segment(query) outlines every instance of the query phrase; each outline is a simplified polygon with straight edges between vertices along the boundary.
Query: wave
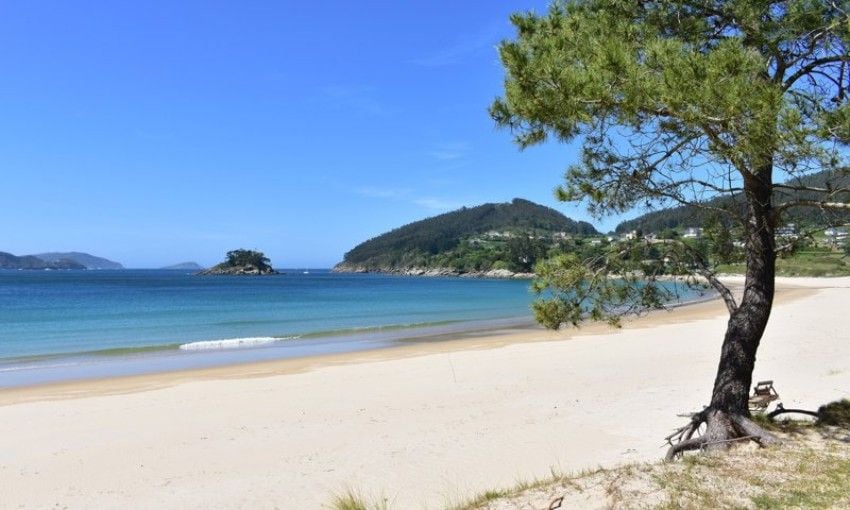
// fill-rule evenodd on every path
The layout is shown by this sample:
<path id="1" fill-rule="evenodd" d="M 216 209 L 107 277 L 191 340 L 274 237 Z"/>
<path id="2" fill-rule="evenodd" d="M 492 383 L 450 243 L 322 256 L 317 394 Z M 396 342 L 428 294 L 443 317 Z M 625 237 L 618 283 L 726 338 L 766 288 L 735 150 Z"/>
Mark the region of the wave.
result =
<path id="1" fill-rule="evenodd" d="M 179 345 L 179 349 L 191 351 L 198 350 L 211 350 L 255 347 L 267 345 L 286 340 L 296 339 L 299 337 L 245 337 L 241 338 L 224 339 L 192 342 Z"/>

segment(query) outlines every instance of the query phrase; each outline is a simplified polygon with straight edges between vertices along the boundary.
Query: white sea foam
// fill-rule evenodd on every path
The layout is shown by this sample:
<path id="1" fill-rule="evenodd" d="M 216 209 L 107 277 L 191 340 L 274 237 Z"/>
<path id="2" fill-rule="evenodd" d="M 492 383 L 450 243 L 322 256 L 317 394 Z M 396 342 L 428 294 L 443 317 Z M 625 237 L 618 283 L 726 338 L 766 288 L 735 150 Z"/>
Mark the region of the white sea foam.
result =
<path id="1" fill-rule="evenodd" d="M 297 338 L 298 337 L 288 337 L 284 338 L 276 337 L 247 337 L 243 338 L 223 339 L 218 340 L 202 341 L 193 342 L 180 345 L 178 349 L 185 350 L 204 350 L 227 349 L 262 346 L 274 343 L 279 341 Z"/>

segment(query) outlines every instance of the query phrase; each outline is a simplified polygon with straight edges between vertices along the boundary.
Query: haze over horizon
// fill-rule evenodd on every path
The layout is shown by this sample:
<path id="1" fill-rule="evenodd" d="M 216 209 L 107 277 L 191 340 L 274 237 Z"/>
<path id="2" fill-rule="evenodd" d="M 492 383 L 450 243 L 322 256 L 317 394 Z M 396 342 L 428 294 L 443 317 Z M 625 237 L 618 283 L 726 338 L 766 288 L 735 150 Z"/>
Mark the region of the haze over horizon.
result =
<path id="1" fill-rule="evenodd" d="M 159 267 L 189 260 L 208 266 L 221 261 L 226 251 L 236 248 L 262 249 L 277 267 L 330 267 L 355 245 L 395 227 L 461 207 L 524 198 L 556 209 L 574 219 L 589 221 L 602 231 L 611 230 L 622 218 L 592 219 L 580 206 L 556 202 L 552 192 L 567 166 L 577 160 L 576 145 L 549 144 L 519 153 L 508 133 L 496 129 L 485 108 L 501 92 L 504 74 L 495 49 L 499 41 L 514 35 L 508 17 L 518 6 L 438 2 L 336 4 L 264 2 L 250 5 L 203 2 L 168 3 L 159 1 L 143 4 L 92 3 L 84 9 L 66 2 L 9 3 L 0 8 L 0 69 L 3 79 L 0 101 L 0 167 L 3 181 L 0 198 L 8 213 L 0 225 L 0 250 L 20 255 L 57 251 L 82 251 L 115 260 L 129 267 Z M 542 13 L 549 2 L 537 1 L 529 4 Z"/>

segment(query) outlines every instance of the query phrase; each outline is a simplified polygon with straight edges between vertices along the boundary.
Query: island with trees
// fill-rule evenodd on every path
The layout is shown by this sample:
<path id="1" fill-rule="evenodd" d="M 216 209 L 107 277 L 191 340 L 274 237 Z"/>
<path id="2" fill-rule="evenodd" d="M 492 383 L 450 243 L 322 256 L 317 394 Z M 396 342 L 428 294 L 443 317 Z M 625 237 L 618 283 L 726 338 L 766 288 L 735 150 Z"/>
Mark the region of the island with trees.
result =
<path id="1" fill-rule="evenodd" d="M 279 274 L 270 264 L 270 259 L 261 252 L 257 251 L 240 249 L 227 252 L 225 261 L 210 268 L 196 274 L 201 275 L 270 275 Z"/>

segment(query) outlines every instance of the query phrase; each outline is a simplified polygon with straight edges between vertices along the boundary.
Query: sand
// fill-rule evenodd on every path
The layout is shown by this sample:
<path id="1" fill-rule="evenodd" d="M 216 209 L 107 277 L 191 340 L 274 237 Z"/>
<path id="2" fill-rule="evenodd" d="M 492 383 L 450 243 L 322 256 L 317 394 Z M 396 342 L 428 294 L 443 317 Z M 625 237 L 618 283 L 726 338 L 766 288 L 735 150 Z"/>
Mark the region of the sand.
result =
<path id="1" fill-rule="evenodd" d="M 378 351 L 0 391 L 0 508 L 326 508 L 333 495 L 352 489 L 374 500 L 386 498 L 391 508 L 441 508 L 488 489 L 510 486 L 520 480 L 546 476 L 551 469 L 566 471 L 661 458 L 663 437 L 684 420 L 676 415 L 697 410 L 708 401 L 727 316 L 721 303 L 716 301 L 649 315 L 615 330 L 599 326 L 556 333 L 539 330 L 505 331 L 449 342 L 428 342 Z M 850 335 L 846 319 L 850 305 L 850 278 L 780 280 L 781 290 L 758 357 L 755 379 L 773 379 L 786 407 L 814 408 L 827 401 L 850 397 Z"/>

